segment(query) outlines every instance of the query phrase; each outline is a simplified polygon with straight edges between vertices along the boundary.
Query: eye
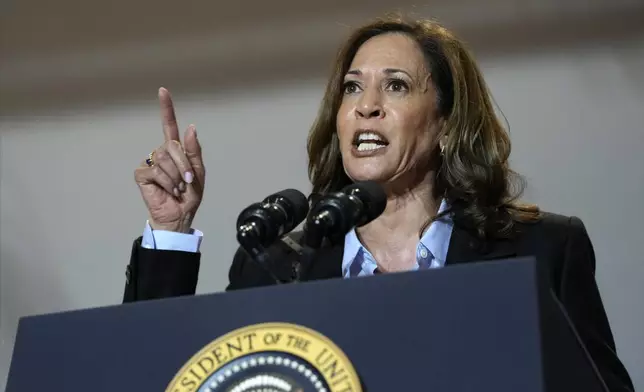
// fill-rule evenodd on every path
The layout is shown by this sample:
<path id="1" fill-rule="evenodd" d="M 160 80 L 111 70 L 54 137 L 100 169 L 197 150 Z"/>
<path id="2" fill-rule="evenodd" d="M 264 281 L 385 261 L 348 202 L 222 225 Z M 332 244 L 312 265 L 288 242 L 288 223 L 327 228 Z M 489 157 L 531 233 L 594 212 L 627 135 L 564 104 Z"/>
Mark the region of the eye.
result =
<path id="1" fill-rule="evenodd" d="M 387 90 L 394 92 L 405 92 L 409 90 L 408 85 L 405 81 L 398 79 L 394 79 L 390 81 L 389 81 L 387 85 Z"/>
<path id="2" fill-rule="evenodd" d="M 356 82 L 352 81 L 348 81 L 343 84 L 343 88 L 344 94 L 352 94 L 358 92 L 359 88 L 358 84 Z"/>

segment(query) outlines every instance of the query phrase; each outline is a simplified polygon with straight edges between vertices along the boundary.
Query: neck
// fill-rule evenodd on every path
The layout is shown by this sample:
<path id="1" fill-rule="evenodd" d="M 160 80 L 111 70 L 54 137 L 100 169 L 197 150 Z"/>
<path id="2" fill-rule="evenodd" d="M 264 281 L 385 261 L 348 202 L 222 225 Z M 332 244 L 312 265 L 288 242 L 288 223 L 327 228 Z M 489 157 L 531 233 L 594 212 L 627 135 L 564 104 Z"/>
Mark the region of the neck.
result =
<path id="1" fill-rule="evenodd" d="M 380 247 L 388 243 L 397 243 L 401 245 L 410 241 L 417 242 L 419 233 L 421 229 L 429 219 L 436 215 L 441 202 L 433 196 L 431 179 L 434 173 L 428 173 L 425 179 L 412 188 L 402 192 L 389 192 L 387 203 L 385 210 L 378 218 L 366 225 L 356 230 L 358 234 L 367 247 Z"/>

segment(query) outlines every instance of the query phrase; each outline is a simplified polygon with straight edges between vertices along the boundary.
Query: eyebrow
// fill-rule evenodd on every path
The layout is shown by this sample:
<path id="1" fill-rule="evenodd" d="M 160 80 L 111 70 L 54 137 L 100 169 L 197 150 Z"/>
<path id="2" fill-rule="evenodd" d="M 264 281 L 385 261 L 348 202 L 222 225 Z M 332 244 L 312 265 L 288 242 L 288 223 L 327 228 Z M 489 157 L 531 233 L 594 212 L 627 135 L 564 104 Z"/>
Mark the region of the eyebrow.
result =
<path id="1" fill-rule="evenodd" d="M 402 73 L 413 79 L 409 73 L 401 69 L 393 68 L 387 68 L 383 70 L 383 73 L 387 74 Z M 346 75 L 350 75 L 361 76 L 362 74 L 361 70 L 352 69 L 354 70 L 349 70 Z"/>

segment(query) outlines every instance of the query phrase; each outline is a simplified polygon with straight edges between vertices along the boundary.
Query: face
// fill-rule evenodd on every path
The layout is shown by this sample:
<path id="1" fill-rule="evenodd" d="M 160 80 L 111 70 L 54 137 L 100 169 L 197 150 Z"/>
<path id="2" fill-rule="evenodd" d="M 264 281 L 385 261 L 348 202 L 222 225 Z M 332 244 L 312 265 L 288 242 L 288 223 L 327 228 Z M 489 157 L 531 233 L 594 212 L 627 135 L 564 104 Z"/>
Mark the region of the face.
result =
<path id="1" fill-rule="evenodd" d="M 353 181 L 373 180 L 384 184 L 410 180 L 426 174 L 439 126 L 437 115 L 436 96 L 424 55 L 412 39 L 402 34 L 384 34 L 372 38 L 363 44 L 356 54 L 345 77 L 342 103 L 337 116 L 337 129 L 344 170 Z"/>

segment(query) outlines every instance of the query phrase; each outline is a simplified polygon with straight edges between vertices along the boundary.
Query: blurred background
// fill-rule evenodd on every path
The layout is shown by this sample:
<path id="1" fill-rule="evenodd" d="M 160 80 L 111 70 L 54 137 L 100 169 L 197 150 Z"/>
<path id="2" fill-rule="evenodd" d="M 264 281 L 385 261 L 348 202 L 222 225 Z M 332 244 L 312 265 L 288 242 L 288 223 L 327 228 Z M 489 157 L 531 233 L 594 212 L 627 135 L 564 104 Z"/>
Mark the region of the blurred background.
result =
<path id="1" fill-rule="evenodd" d="M 437 0 L 429 2 L 352 0 L 298 1 L 290 0 L 213 2 L 152 0 L 96 2 L 76 0 L 38 1 L 11 0 L 0 3 L 0 387 L 5 385 L 18 320 L 21 316 L 116 304 L 121 300 L 132 241 L 142 233 L 147 215 L 133 179 L 133 170 L 163 139 L 156 96 L 159 86 L 166 86 L 173 94 L 180 126 L 196 123 L 208 172 L 206 195 L 194 226 L 205 232 L 199 294 L 223 290 L 235 245 L 234 224 L 238 212 L 248 204 L 289 186 L 308 192 L 305 145 L 307 133 L 317 111 L 335 51 L 352 28 L 387 11 L 401 11 L 419 17 L 436 18 L 467 41 L 480 62 L 495 99 L 510 123 L 513 144 L 512 163 L 530 182 L 524 198 L 550 211 L 582 217 L 587 226 L 597 254 L 597 278 L 621 356 L 638 389 L 644 389 L 644 258 L 641 245 L 644 238 L 644 0 Z"/>

